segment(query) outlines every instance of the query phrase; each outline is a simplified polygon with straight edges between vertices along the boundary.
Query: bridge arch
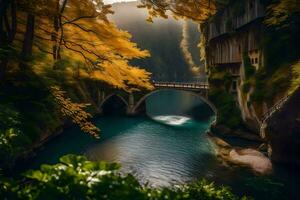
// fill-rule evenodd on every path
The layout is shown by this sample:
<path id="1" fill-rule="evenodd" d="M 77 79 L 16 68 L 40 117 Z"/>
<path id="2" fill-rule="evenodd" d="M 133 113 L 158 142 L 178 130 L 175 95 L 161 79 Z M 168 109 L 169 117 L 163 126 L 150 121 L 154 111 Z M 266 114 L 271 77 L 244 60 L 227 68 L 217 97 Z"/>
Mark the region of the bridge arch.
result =
<path id="1" fill-rule="evenodd" d="M 107 96 L 100 102 L 99 107 L 102 111 L 103 112 L 105 112 L 105 107 L 104 107 L 106 103 L 107 103 L 111 100 L 113 99 L 111 98 L 116 98 L 113 100 L 119 100 L 119 102 L 120 102 L 124 105 L 122 106 L 125 110 L 123 111 L 126 112 L 128 108 L 128 103 L 125 98 L 118 94 L 114 93 L 110 94 Z M 117 105 L 113 103 L 112 103 L 112 105 Z"/>
<path id="2" fill-rule="evenodd" d="M 196 91 L 192 91 L 181 89 L 167 89 L 161 88 L 163 89 L 157 89 L 150 92 L 146 94 L 141 98 L 139 100 L 135 105 L 133 109 L 134 114 L 139 108 L 146 100 L 148 97 L 156 93 L 163 91 L 168 91 L 172 90 L 179 91 L 183 91 L 199 98 L 210 107 L 213 112 L 217 115 L 217 109 L 212 102 L 211 102 L 205 97 L 200 93 L 194 92 Z"/>

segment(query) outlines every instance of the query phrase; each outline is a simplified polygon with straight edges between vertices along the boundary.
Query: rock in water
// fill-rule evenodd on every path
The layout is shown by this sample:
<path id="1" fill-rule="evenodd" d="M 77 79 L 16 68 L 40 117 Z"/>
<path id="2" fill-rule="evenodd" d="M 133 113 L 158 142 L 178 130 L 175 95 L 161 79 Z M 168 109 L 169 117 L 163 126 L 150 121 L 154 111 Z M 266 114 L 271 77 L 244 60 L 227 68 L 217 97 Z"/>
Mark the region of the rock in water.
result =
<path id="1" fill-rule="evenodd" d="M 256 172 L 260 174 L 267 174 L 271 172 L 272 170 L 272 164 L 269 158 L 268 159 L 265 155 L 258 151 L 253 149 L 245 149 L 237 151 L 238 150 L 232 149 L 229 154 L 229 159 L 234 162 L 237 163 L 249 166 L 250 167 Z"/>

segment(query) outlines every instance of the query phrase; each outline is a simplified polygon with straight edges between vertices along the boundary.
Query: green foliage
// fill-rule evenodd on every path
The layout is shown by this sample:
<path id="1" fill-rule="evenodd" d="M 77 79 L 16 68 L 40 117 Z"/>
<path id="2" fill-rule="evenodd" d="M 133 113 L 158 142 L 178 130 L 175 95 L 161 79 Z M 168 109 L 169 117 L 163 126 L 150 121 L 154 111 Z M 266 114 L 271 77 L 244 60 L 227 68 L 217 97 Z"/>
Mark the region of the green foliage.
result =
<path id="1" fill-rule="evenodd" d="M 8 127 L 15 127 L 19 125 L 20 125 L 19 117 L 19 113 L 12 108 L 14 107 L 7 105 L 0 105 L 0 130 L 3 130 L 7 128 Z"/>
<path id="2" fill-rule="evenodd" d="M 255 74 L 255 67 L 253 66 L 252 65 L 249 57 L 247 53 L 244 53 L 243 57 L 244 65 L 245 75 L 246 79 L 248 79 Z"/>
<path id="3" fill-rule="evenodd" d="M 259 71 L 255 77 L 255 85 L 254 90 L 251 95 L 249 100 L 260 103 L 265 99 L 265 95 L 266 95 L 264 86 L 265 86 L 264 80 L 265 78 L 265 73 L 261 71 L 260 72 Z"/>
<path id="4" fill-rule="evenodd" d="M 242 89 L 243 93 L 248 93 L 250 91 L 251 85 L 250 81 L 245 81 L 243 85 L 242 84 Z"/>
<path id="5" fill-rule="evenodd" d="M 23 138 L 22 139 L 22 134 L 19 129 L 11 128 L 4 131 L 1 131 L 0 129 L 0 166 L 1 166 L 6 169 L 11 167 L 12 166 L 13 166 L 16 156 L 23 150 L 24 150 L 20 144 Z"/>
<path id="6" fill-rule="evenodd" d="M 167 188 L 155 189 L 142 186 L 131 174 L 121 174 L 119 170 L 120 166 L 117 164 L 110 164 L 103 162 L 92 162 L 81 156 L 67 155 L 61 158 L 59 163 L 55 165 L 42 165 L 40 170 L 30 171 L 24 173 L 27 179 L 26 184 L 18 185 L 14 181 L 1 178 L 0 189 L 1 197 L 5 199 L 12 199 L 33 200 L 54 200 L 61 199 L 68 200 L 83 199 L 94 200 L 98 199 L 121 200 L 149 200 L 172 199 L 178 199 L 225 200 L 233 200 L 238 199 L 228 188 L 215 186 L 215 185 L 204 180 L 174 188 Z M 243 199 L 246 200 L 245 196 Z"/>
<path id="7" fill-rule="evenodd" d="M 274 103 L 273 100 L 276 96 L 281 95 L 285 95 L 283 94 L 289 93 L 297 89 L 300 84 L 299 80 L 299 75 L 297 75 L 297 62 L 294 64 L 282 64 L 278 69 L 270 71 L 264 69 L 260 70 L 256 73 L 255 78 L 253 82 L 254 87 L 254 91 L 252 92 L 250 100 L 258 103 L 262 103 L 264 101 L 271 104 Z"/>
<path id="8" fill-rule="evenodd" d="M 234 97 L 225 90 L 220 88 L 216 89 L 212 89 L 210 92 L 209 97 L 217 108 L 218 110 L 218 123 L 223 124 L 229 127 L 234 128 L 238 127 L 242 124 L 242 120 L 240 111 L 237 106 Z"/>
<path id="9" fill-rule="evenodd" d="M 216 69 L 212 69 L 209 78 L 209 82 L 213 85 L 217 87 L 225 87 L 226 90 L 230 90 L 229 89 L 231 85 L 232 79 L 233 81 L 232 75 L 228 72 L 222 70 Z"/>
<path id="10" fill-rule="evenodd" d="M 224 83 L 224 85 L 227 91 L 229 91 L 229 90 L 231 86 L 231 84 L 233 80 L 233 78 L 230 72 L 225 72 L 223 79 Z"/>
<path id="11" fill-rule="evenodd" d="M 300 25 L 299 27 L 300 20 L 299 15 L 300 9 L 300 5 L 299 1 L 291 0 L 283 0 L 279 1 L 275 1 L 271 2 L 272 4 L 268 8 L 267 16 L 264 23 L 267 25 L 264 32 L 264 37 L 263 44 L 265 56 L 265 67 L 268 72 L 272 72 L 285 65 L 288 63 L 292 63 L 297 61 L 300 56 L 299 48 L 300 32 Z"/>
<path id="12" fill-rule="evenodd" d="M 289 91 L 289 93 L 294 93 L 292 92 L 296 91 L 296 89 L 300 87 L 300 59 L 297 63 L 292 66 L 292 78 L 291 85 Z"/>
<path id="13" fill-rule="evenodd" d="M 16 47 L 8 45 L 4 45 L 6 46 L 2 46 L 2 48 L 0 48 L 0 59 L 20 59 L 18 58 L 19 54 L 18 56 L 18 51 Z"/>
<path id="14" fill-rule="evenodd" d="M 1 140 L 0 149 L 0 168 L 7 170 L 12 167 L 17 157 L 19 157 L 24 151 L 29 149 L 31 144 L 35 141 L 46 131 L 53 131 L 60 125 L 59 118 L 57 114 L 55 106 L 47 88 L 41 80 L 33 74 L 29 72 L 17 73 L 7 76 L 7 80 L 1 84 L 0 91 L 0 136 Z"/>
<path id="15" fill-rule="evenodd" d="M 236 104 L 236 102 L 232 94 L 230 94 L 230 89 L 233 79 L 232 75 L 228 72 L 225 71 L 220 68 L 213 68 L 210 72 L 209 80 L 210 86 L 209 98 L 214 104 L 218 110 L 218 120 L 217 118 L 218 123 L 223 124 L 229 127 L 234 128 L 239 127 L 242 123 L 241 114 L 239 109 Z"/>
<path id="16" fill-rule="evenodd" d="M 24 151 L 24 147 L 22 144 L 27 143 L 26 138 L 20 129 L 19 113 L 14 110 L 14 108 L 9 105 L 0 105 L 0 166 L 5 169 L 10 168 L 14 163 L 16 157 L 23 149 Z"/>
<path id="17" fill-rule="evenodd" d="M 13 200 L 18 199 L 18 186 L 16 181 L 3 177 L 0 173 L 0 195 L 1 199 L 8 200 Z"/>
<path id="18" fill-rule="evenodd" d="M 275 26 L 279 28 L 287 28 L 294 25 L 298 22 L 299 22 L 299 18 L 298 16 L 300 12 L 300 5 L 299 1 L 295 0 L 281 0 L 279 1 L 274 1 L 270 3 L 272 3 L 268 8 L 268 12 L 265 21 L 266 24 L 270 26 Z"/>

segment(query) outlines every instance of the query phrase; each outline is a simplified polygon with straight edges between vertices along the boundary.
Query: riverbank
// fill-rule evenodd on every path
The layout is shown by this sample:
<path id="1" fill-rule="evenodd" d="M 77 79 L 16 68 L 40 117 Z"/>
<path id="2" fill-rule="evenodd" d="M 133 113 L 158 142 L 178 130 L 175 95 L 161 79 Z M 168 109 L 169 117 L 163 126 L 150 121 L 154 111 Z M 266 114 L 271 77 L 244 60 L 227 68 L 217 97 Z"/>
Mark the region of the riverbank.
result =
<path id="1" fill-rule="evenodd" d="M 213 124 L 210 129 L 208 133 L 210 139 L 215 143 L 217 156 L 220 162 L 224 165 L 228 167 L 237 166 L 244 166 L 253 170 L 256 174 L 261 175 L 266 175 L 272 173 L 272 164 L 269 158 L 266 156 L 267 154 L 263 139 L 262 139 L 254 133 L 247 132 L 244 130 L 233 130 L 223 125 L 219 125 Z"/>
<path id="2" fill-rule="evenodd" d="M 64 133 L 68 128 L 72 127 L 73 124 L 69 120 L 65 120 L 63 124 L 62 125 L 57 127 L 54 131 L 47 130 L 42 134 L 41 138 L 32 144 L 29 148 L 24 151 L 18 156 L 17 157 L 14 165 L 12 169 L 14 172 L 15 170 L 19 171 L 18 169 L 20 165 L 28 162 L 36 156 L 38 152 L 42 150 L 44 147 L 46 145 L 53 140 Z"/>

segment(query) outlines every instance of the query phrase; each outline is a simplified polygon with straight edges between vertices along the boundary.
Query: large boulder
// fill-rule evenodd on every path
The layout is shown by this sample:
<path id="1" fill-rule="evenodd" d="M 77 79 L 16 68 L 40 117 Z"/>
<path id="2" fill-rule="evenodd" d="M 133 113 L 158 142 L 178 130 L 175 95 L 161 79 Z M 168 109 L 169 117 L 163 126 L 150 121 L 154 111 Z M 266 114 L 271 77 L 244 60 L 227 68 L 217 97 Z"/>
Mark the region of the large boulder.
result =
<path id="1" fill-rule="evenodd" d="M 248 166 L 254 170 L 256 172 L 260 174 L 269 174 L 271 171 L 272 173 L 272 164 L 270 160 L 270 159 L 260 152 L 256 150 L 252 149 L 244 149 L 240 150 L 232 149 L 229 154 L 230 161 Z"/>

